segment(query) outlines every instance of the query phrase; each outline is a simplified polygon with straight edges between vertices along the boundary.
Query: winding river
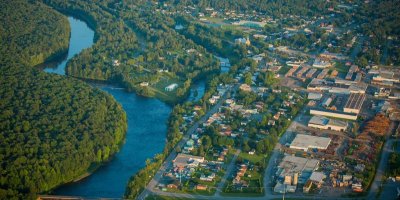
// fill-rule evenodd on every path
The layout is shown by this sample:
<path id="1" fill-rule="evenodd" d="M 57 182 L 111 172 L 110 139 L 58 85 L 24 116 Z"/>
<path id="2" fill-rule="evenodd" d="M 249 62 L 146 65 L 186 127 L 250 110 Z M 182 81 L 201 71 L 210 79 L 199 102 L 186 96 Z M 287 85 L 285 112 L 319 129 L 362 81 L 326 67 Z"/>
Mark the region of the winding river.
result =
<path id="1" fill-rule="evenodd" d="M 93 85 L 112 95 L 123 107 L 127 115 L 128 123 L 128 128 L 125 143 L 121 149 L 110 162 L 101 167 L 88 177 L 80 181 L 62 186 L 56 189 L 53 193 L 57 195 L 82 196 L 88 198 L 122 198 L 129 178 L 145 165 L 145 160 L 152 157 L 156 154 L 161 152 L 165 144 L 167 126 L 166 125 L 168 117 L 171 111 L 171 107 L 164 103 L 154 98 L 145 98 L 132 93 L 127 93 L 122 89 L 116 88 L 110 85 Z M 70 17 L 68 18 L 71 28 L 71 34 L 69 50 L 66 58 L 57 64 L 52 66 L 51 65 L 45 66 L 44 71 L 61 75 L 65 75 L 65 68 L 66 64 L 72 57 L 93 44 L 94 32 L 82 21 Z"/>

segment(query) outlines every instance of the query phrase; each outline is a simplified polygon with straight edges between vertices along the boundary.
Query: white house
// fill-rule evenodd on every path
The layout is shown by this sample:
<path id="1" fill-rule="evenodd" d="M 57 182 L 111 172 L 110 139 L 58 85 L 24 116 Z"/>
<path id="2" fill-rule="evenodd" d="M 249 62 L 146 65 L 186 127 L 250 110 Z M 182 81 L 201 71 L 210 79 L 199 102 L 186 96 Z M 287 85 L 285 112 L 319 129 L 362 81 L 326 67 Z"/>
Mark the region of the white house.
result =
<path id="1" fill-rule="evenodd" d="M 171 84 L 166 87 L 165 86 L 165 91 L 170 91 L 168 92 L 175 90 L 178 86 L 178 84 L 174 83 L 172 84 Z"/>

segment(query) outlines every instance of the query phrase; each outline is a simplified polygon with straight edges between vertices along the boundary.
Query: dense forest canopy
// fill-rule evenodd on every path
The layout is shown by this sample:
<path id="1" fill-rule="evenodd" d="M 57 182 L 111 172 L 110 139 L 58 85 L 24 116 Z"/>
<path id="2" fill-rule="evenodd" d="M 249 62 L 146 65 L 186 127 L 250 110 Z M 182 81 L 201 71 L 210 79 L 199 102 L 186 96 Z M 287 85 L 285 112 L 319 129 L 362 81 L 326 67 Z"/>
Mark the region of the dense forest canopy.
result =
<path id="1" fill-rule="evenodd" d="M 35 70 L 26 70 L 20 67 L 8 67 L 0 71 L 0 98 L 0 162 L 0 199 L 10 198 L 11 196 L 18 197 L 17 193 L 34 193 L 47 191 L 63 183 L 69 182 L 83 174 L 94 164 L 106 161 L 118 150 L 118 146 L 123 140 L 126 129 L 126 119 L 125 114 L 121 107 L 111 96 L 91 87 L 76 79 L 48 74 Z"/>
<path id="2" fill-rule="evenodd" d="M 64 183 L 69 182 L 83 175 L 102 162 L 107 161 L 119 149 L 119 145 L 123 142 L 126 129 L 126 117 L 122 108 L 111 96 L 76 79 L 46 73 L 32 67 L 61 52 L 65 51 L 69 40 L 69 26 L 66 17 L 53 10 L 41 3 L 21 0 L 11 1 L 1 0 L 0 7 L 2 19 L 0 23 L 1 34 L 0 59 L 0 199 L 34 199 L 36 194 L 48 191 Z"/>
<path id="3" fill-rule="evenodd" d="M 311 0 L 306 1 L 302 0 L 282 0 L 278 1 L 274 0 L 165 0 L 164 3 L 170 3 L 179 6 L 191 6 L 195 5 L 201 8 L 201 9 L 212 8 L 216 10 L 229 10 L 238 12 L 242 13 L 255 11 L 264 13 L 275 17 L 279 17 L 284 14 L 310 16 L 319 13 L 323 13 L 327 12 L 326 8 L 333 5 L 333 2 L 328 1 L 316 0 Z"/>
<path id="4" fill-rule="evenodd" d="M 45 3 L 61 11 L 89 20 L 95 29 L 96 33 L 96 44 L 91 48 L 87 49 L 68 63 L 67 68 L 67 74 L 76 77 L 106 81 L 111 81 L 119 83 L 129 90 L 147 96 L 153 96 L 147 89 L 139 86 L 140 82 L 149 82 L 151 86 L 171 77 L 185 83 L 177 90 L 176 95 L 182 98 L 187 93 L 191 80 L 220 69 L 217 60 L 202 47 L 174 31 L 175 23 L 173 19 L 160 13 L 154 12 L 154 7 L 147 7 L 146 3 L 139 1 L 132 1 L 126 2 L 106 0 L 95 4 L 91 2 L 78 0 L 74 1 L 44 0 Z M 118 61 L 118 65 L 113 64 Z M 168 71 L 164 73 L 159 71 Z"/>
<path id="5" fill-rule="evenodd" d="M 400 65 L 400 26 L 400 5 L 398 0 L 384 0 L 382 1 L 371 1 L 368 3 L 360 3 L 360 9 L 357 10 L 355 17 L 361 24 L 361 33 L 365 34 L 369 39 L 365 41 L 372 47 L 368 51 L 362 54 L 358 55 L 361 58 L 365 58 L 369 60 L 372 60 L 378 64 L 391 65 L 391 64 Z M 387 50 L 387 60 L 382 60 L 383 54 L 379 52 L 386 48 Z"/>
<path id="6" fill-rule="evenodd" d="M 59 56 L 67 51 L 69 42 L 70 28 L 67 19 L 59 16 L 61 15 L 44 4 L 33 1 L 29 3 L 20 0 L 14 1 L 0 0 L 0 18 L 2 19 L 0 22 L 0 56 L 0 63 L 4 64 L 15 63 L 20 63 L 25 65 L 32 66 L 42 63 L 50 57 Z"/>

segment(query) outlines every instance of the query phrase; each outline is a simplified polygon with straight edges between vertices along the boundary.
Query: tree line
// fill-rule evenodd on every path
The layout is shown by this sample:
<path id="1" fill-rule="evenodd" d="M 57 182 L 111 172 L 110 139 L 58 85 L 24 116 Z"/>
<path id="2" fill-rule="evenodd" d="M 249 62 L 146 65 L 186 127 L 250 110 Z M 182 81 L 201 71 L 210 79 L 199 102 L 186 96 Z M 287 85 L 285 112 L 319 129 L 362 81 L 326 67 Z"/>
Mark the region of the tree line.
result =
<path id="1" fill-rule="evenodd" d="M 36 194 L 47 192 L 60 185 L 74 180 L 89 172 L 104 162 L 108 161 L 118 150 L 124 139 L 127 126 L 125 113 L 122 108 L 113 97 L 76 79 L 43 72 L 33 66 L 53 58 L 61 52 L 65 52 L 69 42 L 70 29 L 66 17 L 39 2 L 33 1 L 17 0 L 15 1 L 0 1 L 0 14 L 3 19 L 0 23 L 0 53 L 0 179 L 0 199 L 36 199 Z"/>

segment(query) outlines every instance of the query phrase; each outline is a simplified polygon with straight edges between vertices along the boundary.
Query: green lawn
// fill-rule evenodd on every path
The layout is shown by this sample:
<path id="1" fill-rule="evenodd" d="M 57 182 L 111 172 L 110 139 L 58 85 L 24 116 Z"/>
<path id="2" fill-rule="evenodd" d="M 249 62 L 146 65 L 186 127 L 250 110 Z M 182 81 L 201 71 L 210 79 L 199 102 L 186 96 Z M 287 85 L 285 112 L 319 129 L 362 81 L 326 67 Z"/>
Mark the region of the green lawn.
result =
<path id="1" fill-rule="evenodd" d="M 233 192 L 231 193 L 221 192 L 221 196 L 230 197 L 260 197 L 264 196 L 264 193 L 245 193 Z"/>
<path id="2" fill-rule="evenodd" d="M 227 23 L 223 20 L 225 19 L 219 18 L 210 17 L 205 17 L 205 19 L 208 19 L 206 20 L 212 23 L 219 24 L 225 24 Z"/>
<path id="3" fill-rule="evenodd" d="M 151 195 L 147 197 L 146 196 L 146 200 L 190 200 L 188 199 L 192 200 L 189 198 L 181 198 L 173 197 L 165 196 L 155 195 Z"/>
<path id="4" fill-rule="evenodd" d="M 278 70 L 278 74 L 285 75 L 292 67 L 284 65 L 283 65 L 279 71 Z"/>
<path id="5" fill-rule="evenodd" d="M 243 160 L 247 160 L 251 162 L 252 163 L 256 163 L 262 161 L 264 159 L 264 155 L 259 155 L 253 154 L 255 155 L 249 155 L 248 153 L 242 152 L 241 152 L 238 157 L 238 158 L 242 158 Z"/>
<path id="6" fill-rule="evenodd" d="M 344 63 L 340 62 L 336 62 L 333 68 L 334 69 L 335 69 L 340 73 L 347 73 L 349 69 L 349 66 L 346 66 Z"/>
<path id="7" fill-rule="evenodd" d="M 176 193 L 182 193 L 186 194 L 201 195 L 210 196 L 214 195 L 216 191 L 215 188 L 213 188 L 208 191 L 197 190 L 193 189 L 195 190 L 190 190 L 186 187 L 184 186 L 182 190 L 172 189 L 167 189 L 167 192 Z"/>
<path id="8" fill-rule="evenodd" d="M 167 75 L 160 78 L 160 81 L 153 85 L 149 86 L 149 89 L 153 91 L 155 93 L 155 97 L 162 100 L 166 102 L 171 102 L 173 103 L 178 101 L 179 100 L 177 97 L 176 92 L 179 87 L 184 87 L 183 86 L 183 82 L 176 78 Z M 178 84 L 178 88 L 172 91 L 165 91 L 165 87 L 166 87 L 173 83 L 177 83 Z"/>

